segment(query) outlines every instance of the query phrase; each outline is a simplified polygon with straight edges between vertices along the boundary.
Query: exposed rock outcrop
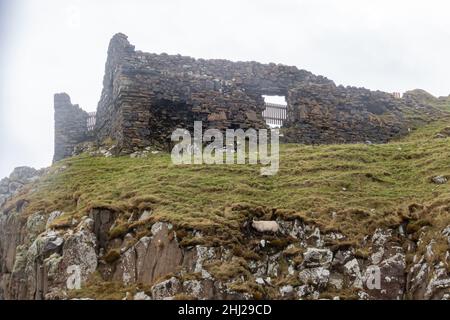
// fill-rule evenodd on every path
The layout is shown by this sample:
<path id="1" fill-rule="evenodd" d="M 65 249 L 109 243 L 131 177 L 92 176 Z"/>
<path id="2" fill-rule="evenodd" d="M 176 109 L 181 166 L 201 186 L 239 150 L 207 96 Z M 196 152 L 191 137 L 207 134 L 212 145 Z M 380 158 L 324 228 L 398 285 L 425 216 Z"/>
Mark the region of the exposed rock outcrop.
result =
<path id="1" fill-rule="evenodd" d="M 56 212 L 49 215 L 37 212 L 23 222 L 20 211 L 0 215 L 0 260 L 1 264 L 0 281 L 0 299 L 65 299 L 78 289 L 91 286 L 90 279 L 96 272 L 102 276 L 101 281 L 118 283 L 125 287 L 142 287 L 145 291 L 136 291 L 133 299 L 175 299 L 179 297 L 187 297 L 199 299 L 250 299 L 259 298 L 282 299 L 315 299 L 322 298 L 345 299 L 444 299 L 450 296 L 450 277 L 447 269 L 449 261 L 448 245 L 445 253 L 446 261 L 437 261 L 432 259 L 436 254 L 433 241 L 427 244 L 422 243 L 426 237 L 426 228 L 418 240 L 414 241 L 400 228 L 378 228 L 358 245 L 345 244 L 346 236 L 335 232 L 323 232 L 314 225 L 298 220 L 276 220 L 279 229 L 272 233 L 247 232 L 243 225 L 242 236 L 246 239 L 239 252 L 231 245 L 216 246 L 194 245 L 181 245 L 178 234 L 200 240 L 204 237 L 197 231 L 176 230 L 170 223 L 156 222 L 147 227 L 148 233 L 137 240 L 135 230 L 121 238 L 113 240 L 104 236 L 113 225 L 111 218 L 116 214 L 105 209 L 93 209 L 90 216 L 95 218 L 84 217 L 74 228 L 56 230 L 49 228 L 49 220 L 55 218 Z M 116 249 L 120 252 L 115 260 L 105 262 L 103 251 Z M 450 225 L 441 232 L 443 237 L 450 237 Z M 367 250 L 367 256 L 357 252 L 363 248 Z M 413 256 L 411 263 L 407 262 L 407 256 Z M 419 249 L 425 245 L 426 249 L 423 254 Z M 254 254 L 242 254 L 246 249 Z M 96 298 L 88 295 L 84 298 Z"/>
<path id="2" fill-rule="evenodd" d="M 7 201 L 7 199 L 17 194 L 24 185 L 34 181 L 43 173 L 43 170 L 39 171 L 33 168 L 27 167 L 17 167 L 12 172 L 9 177 L 4 178 L 0 180 L 0 207 Z"/>

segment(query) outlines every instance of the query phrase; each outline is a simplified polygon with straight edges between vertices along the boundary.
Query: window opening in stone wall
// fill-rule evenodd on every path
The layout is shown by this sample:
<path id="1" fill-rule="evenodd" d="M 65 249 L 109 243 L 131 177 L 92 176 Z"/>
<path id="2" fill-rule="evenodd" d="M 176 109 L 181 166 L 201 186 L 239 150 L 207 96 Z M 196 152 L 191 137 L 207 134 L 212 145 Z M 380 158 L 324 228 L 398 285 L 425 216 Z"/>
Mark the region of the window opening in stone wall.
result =
<path id="1" fill-rule="evenodd" d="M 263 112 L 263 117 L 268 125 L 273 128 L 282 127 L 283 123 L 287 116 L 287 104 L 285 96 L 273 96 L 263 95 L 264 100 L 266 109 Z"/>

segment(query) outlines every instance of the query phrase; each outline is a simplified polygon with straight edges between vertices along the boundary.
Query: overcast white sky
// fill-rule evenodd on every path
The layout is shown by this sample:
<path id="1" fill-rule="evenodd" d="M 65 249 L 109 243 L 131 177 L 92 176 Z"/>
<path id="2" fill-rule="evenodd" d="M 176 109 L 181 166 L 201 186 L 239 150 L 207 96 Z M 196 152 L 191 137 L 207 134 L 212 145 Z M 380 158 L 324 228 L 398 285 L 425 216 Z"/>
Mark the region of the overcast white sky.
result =
<path id="1" fill-rule="evenodd" d="M 73 101 L 88 111 L 94 111 L 100 96 L 107 46 L 112 34 L 124 32 L 137 49 L 149 52 L 190 55 L 199 58 L 224 58 L 234 60 L 252 60 L 293 65 L 327 77 L 339 84 L 361 86 L 393 92 L 422 88 L 436 95 L 450 95 L 450 2 L 446 0 L 376 0 L 253 0 L 191 1 L 181 0 L 124 1 L 102 0 L 91 1 L 34 0 L 0 0 L 0 177 L 6 176 L 15 166 L 27 165 L 39 168 L 50 165 L 53 151 L 53 93 L 68 92 Z"/>

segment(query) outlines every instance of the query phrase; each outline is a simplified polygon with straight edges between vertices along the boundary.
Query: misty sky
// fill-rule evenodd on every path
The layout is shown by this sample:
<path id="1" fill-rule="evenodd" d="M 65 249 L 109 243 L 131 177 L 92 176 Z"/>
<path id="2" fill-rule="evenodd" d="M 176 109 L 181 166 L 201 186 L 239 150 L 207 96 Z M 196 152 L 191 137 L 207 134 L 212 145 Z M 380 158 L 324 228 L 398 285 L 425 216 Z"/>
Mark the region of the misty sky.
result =
<path id="1" fill-rule="evenodd" d="M 448 0 L 407 1 L 367 0 L 257 0 L 189 1 L 183 0 L 121 1 L 105 0 L 87 1 L 35 0 L 0 1 L 0 178 L 9 174 L 15 166 L 28 165 L 38 168 L 50 165 L 53 152 L 53 93 L 68 92 L 73 101 L 88 111 L 94 111 L 100 96 L 107 46 L 112 34 L 124 32 L 137 49 L 149 52 L 190 55 L 195 57 L 282 63 L 296 66 L 327 77 L 339 84 L 361 86 L 393 92 L 422 88 L 436 95 L 450 95 L 450 5 Z"/>

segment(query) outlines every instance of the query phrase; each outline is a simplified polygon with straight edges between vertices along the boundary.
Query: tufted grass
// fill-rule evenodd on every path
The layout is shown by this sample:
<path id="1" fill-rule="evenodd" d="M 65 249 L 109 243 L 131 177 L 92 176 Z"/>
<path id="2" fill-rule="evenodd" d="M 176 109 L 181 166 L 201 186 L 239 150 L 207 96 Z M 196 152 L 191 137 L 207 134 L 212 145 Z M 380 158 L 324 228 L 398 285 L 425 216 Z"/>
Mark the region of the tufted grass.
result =
<path id="1" fill-rule="evenodd" d="M 28 201 L 27 212 L 63 210 L 65 214 L 54 222 L 56 226 L 66 227 L 73 217 L 78 218 L 87 214 L 92 207 L 107 207 L 122 213 L 126 218 L 133 212 L 152 211 L 152 219 L 169 221 L 180 227 L 208 230 L 225 238 L 239 230 L 243 221 L 253 214 L 248 208 L 263 207 L 276 210 L 267 210 L 264 218 L 273 218 L 280 215 L 289 217 L 298 216 L 315 222 L 324 228 L 340 230 L 349 236 L 357 236 L 376 226 L 398 224 L 410 204 L 430 202 L 449 198 L 450 183 L 438 186 L 429 181 L 433 176 L 442 175 L 450 178 L 450 138 L 435 140 L 434 135 L 449 124 L 443 120 L 417 130 L 401 140 L 381 145 L 371 145 L 357 144 L 312 146 L 289 144 L 280 146 L 280 170 L 276 176 L 260 176 L 259 166 L 243 165 L 172 165 L 169 153 L 153 154 L 145 158 L 116 157 L 108 158 L 83 155 L 64 160 L 54 165 L 47 174 L 17 198 Z M 244 209 L 234 210 L 240 204 L 245 204 Z M 122 225 L 124 234 L 129 225 Z"/>

